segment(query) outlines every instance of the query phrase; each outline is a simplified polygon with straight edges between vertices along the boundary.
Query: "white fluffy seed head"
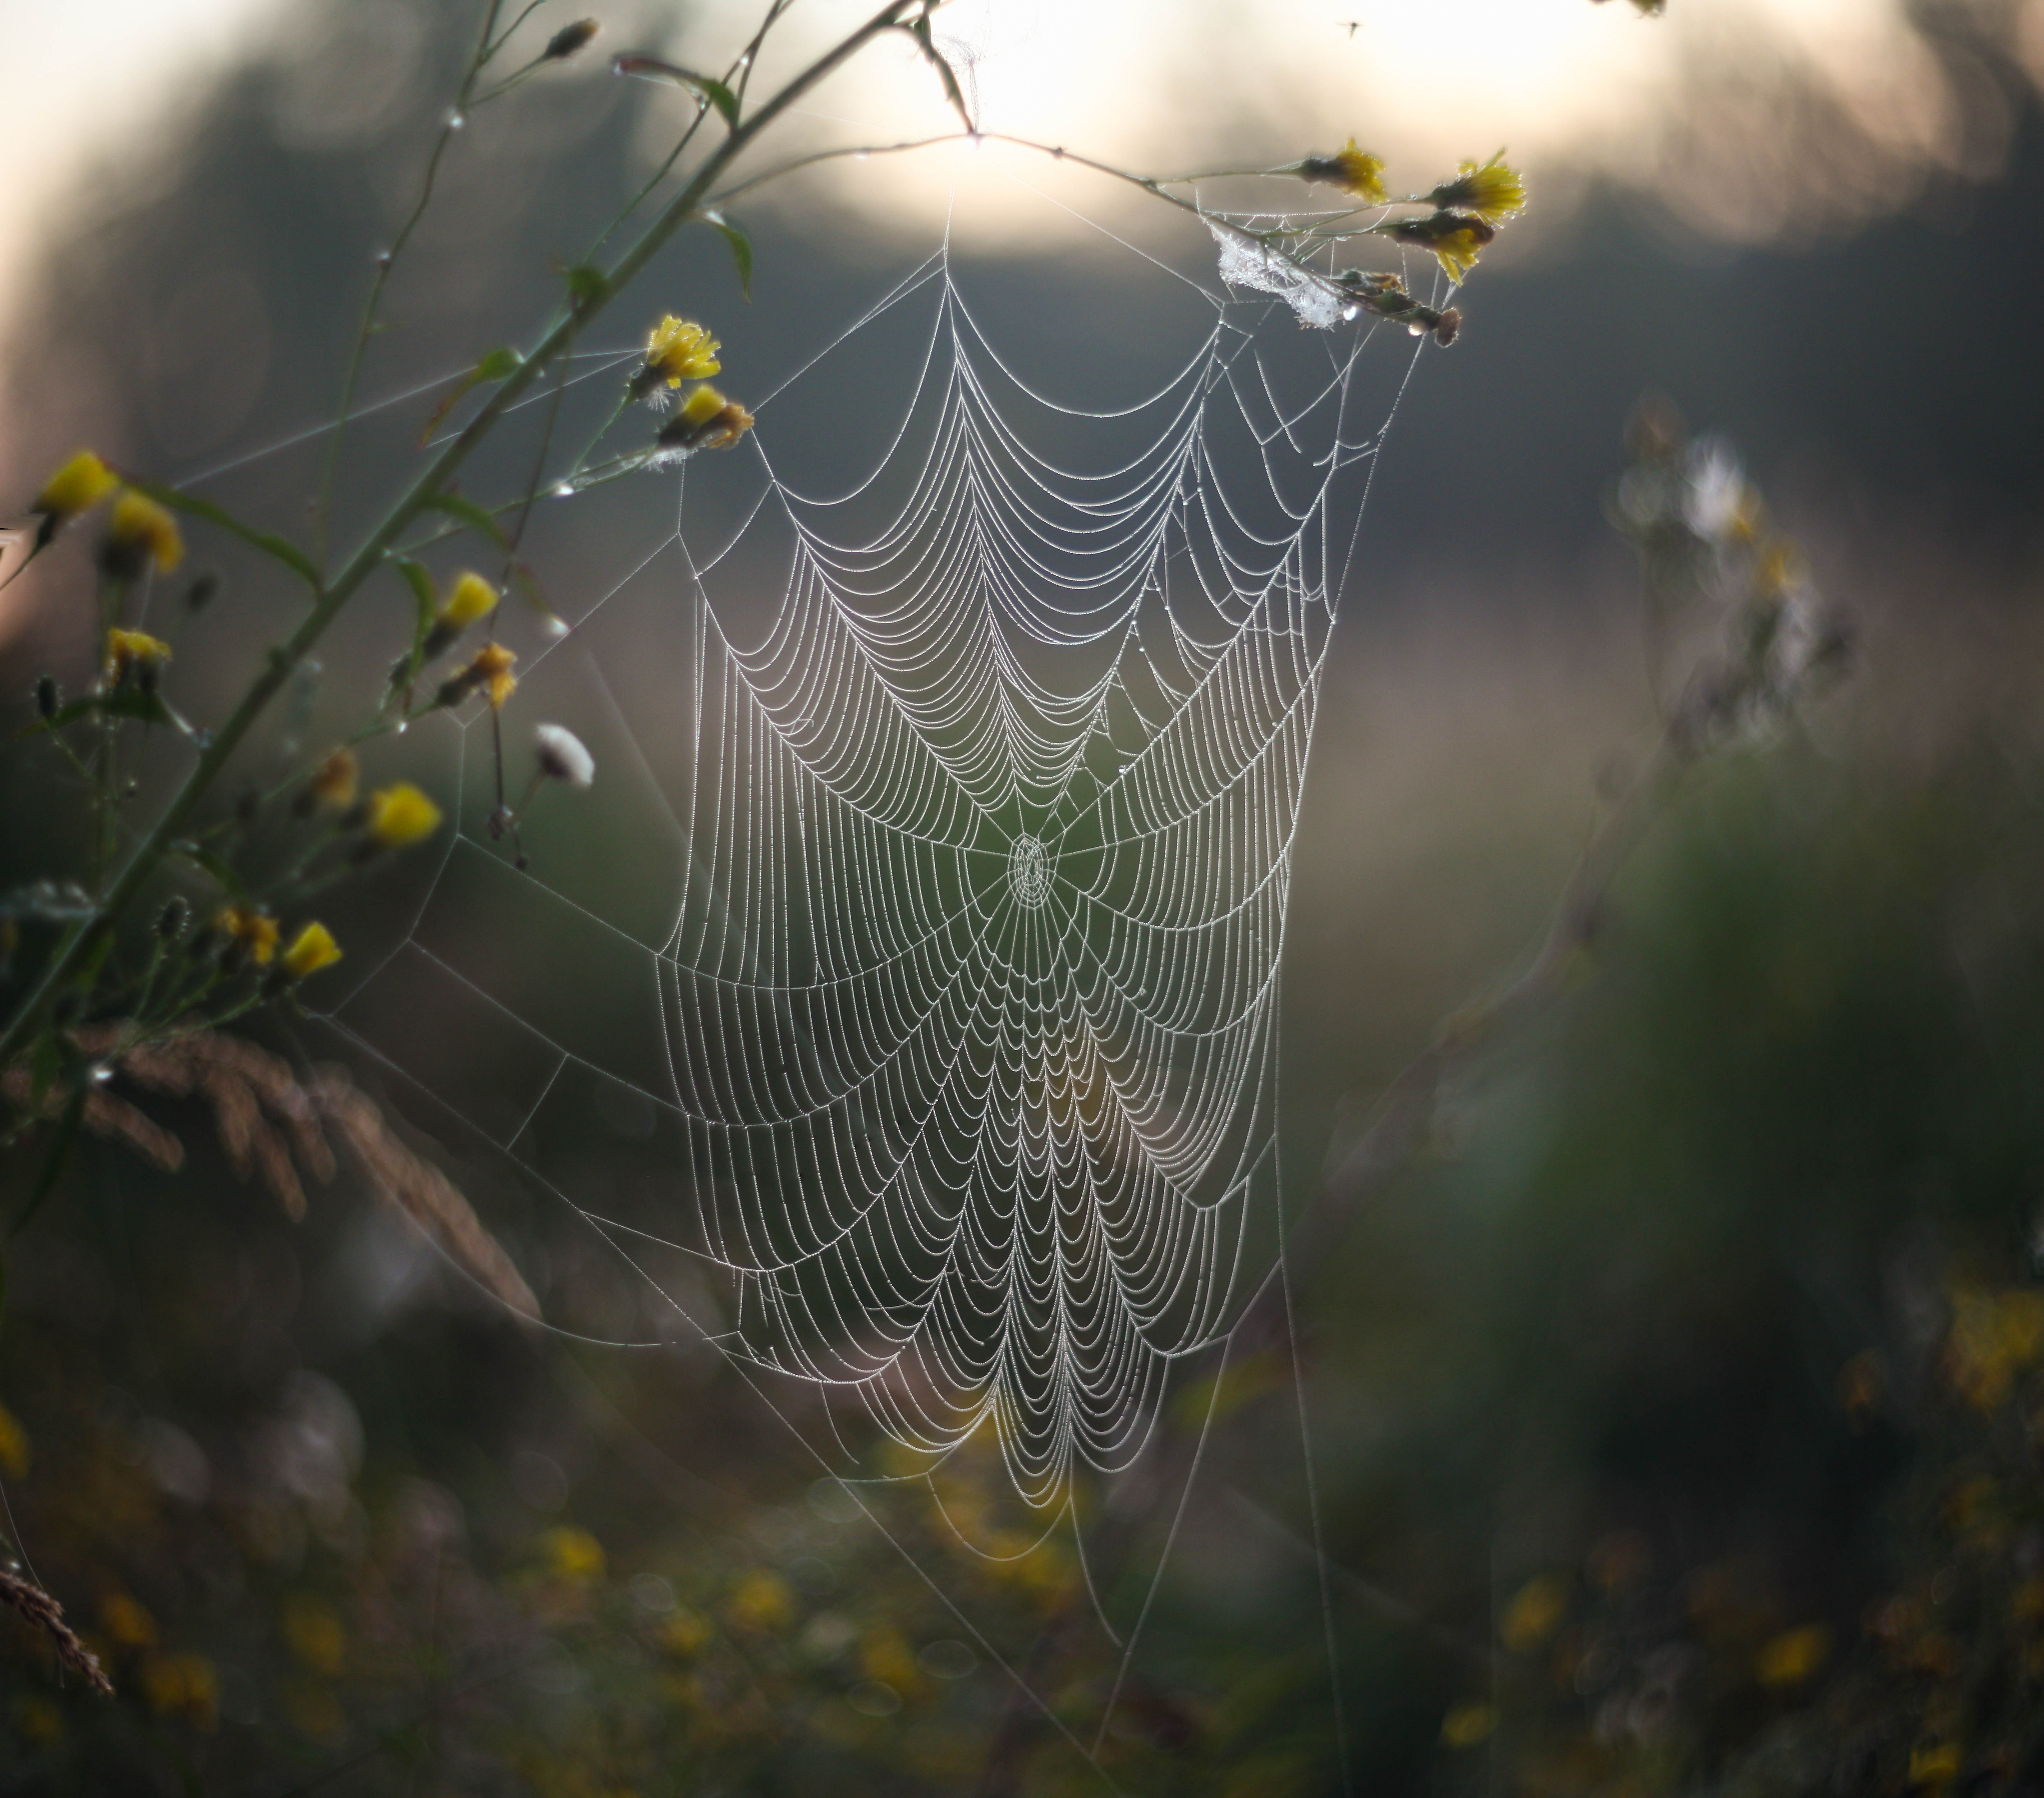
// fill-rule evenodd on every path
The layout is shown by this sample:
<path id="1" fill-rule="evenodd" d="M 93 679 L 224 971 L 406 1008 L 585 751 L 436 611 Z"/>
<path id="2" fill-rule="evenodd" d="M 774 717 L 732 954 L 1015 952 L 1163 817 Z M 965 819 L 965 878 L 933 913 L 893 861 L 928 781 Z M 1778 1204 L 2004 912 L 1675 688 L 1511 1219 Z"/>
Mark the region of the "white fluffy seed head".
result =
<path id="1" fill-rule="evenodd" d="M 540 770 L 545 777 L 579 788 L 587 788 L 592 784 L 594 770 L 594 759 L 579 739 L 565 727 L 544 723 L 536 727 L 536 753 Z"/>

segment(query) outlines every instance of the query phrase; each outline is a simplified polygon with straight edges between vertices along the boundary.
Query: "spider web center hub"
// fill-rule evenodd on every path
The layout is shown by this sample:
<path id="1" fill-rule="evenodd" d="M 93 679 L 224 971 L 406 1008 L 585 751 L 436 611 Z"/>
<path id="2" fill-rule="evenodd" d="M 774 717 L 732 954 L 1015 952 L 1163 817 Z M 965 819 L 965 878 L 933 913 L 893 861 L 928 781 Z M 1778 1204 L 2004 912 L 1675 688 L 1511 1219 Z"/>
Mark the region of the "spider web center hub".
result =
<path id="1" fill-rule="evenodd" d="M 1050 855 L 1043 843 L 1035 836 L 1025 834 L 1015 839 L 1011 847 L 1009 862 L 1009 881 L 1016 901 L 1032 909 L 1042 905 L 1048 897 L 1050 884 Z"/>

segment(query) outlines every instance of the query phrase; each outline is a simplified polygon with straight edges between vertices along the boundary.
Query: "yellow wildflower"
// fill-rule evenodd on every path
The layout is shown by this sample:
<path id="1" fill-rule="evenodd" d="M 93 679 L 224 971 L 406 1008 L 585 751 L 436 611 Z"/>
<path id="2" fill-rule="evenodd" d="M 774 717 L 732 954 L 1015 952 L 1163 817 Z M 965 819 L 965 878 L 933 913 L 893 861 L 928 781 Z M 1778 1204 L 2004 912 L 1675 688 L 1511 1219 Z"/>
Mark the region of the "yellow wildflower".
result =
<path id="1" fill-rule="evenodd" d="M 14 1708 L 16 1723 L 24 1737 L 38 1746 L 46 1746 L 60 1739 L 63 1732 L 63 1715 L 56 1705 L 40 1694 L 29 1693 L 17 1696 Z"/>
<path id="2" fill-rule="evenodd" d="M 1425 248 L 1435 255 L 1452 281 L 1461 281 L 1496 235 L 1494 227 L 1473 215 L 1440 210 L 1429 215 L 1387 221 L 1370 229 L 1404 243 Z"/>
<path id="3" fill-rule="evenodd" d="M 1958 1746 L 1949 1743 L 1926 1743 L 1911 1750 L 1908 1768 L 1908 1779 L 1912 1785 L 1943 1788 L 1956 1780 L 1963 1765 L 1963 1757 Z"/>
<path id="4" fill-rule="evenodd" d="M 60 524 L 90 509 L 118 485 L 117 478 L 97 455 L 90 450 L 80 450 L 62 464 L 50 476 L 36 499 L 33 509 Z"/>
<path id="5" fill-rule="evenodd" d="M 310 788 L 317 801 L 335 809 L 344 810 L 353 803 L 356 796 L 359 778 L 359 763 L 352 750 L 344 747 L 336 749 L 321 763 L 311 778 Z"/>
<path id="6" fill-rule="evenodd" d="M 1304 180 L 1331 185 L 1374 206 L 1386 204 L 1389 196 L 1381 177 L 1385 165 L 1380 158 L 1361 150 L 1352 136 L 1340 152 L 1327 157 L 1309 157 L 1299 164 L 1297 171 Z"/>
<path id="7" fill-rule="evenodd" d="M 286 1602 L 282 1620 L 283 1636 L 297 1658 L 312 1671 L 328 1677 L 337 1677 L 345 1668 L 348 1634 L 340 1619 L 326 1603 L 309 1594 L 295 1594 Z"/>
<path id="8" fill-rule="evenodd" d="M 1502 151 L 1484 164 L 1461 162 L 1458 177 L 1435 188 L 1427 198 L 1439 208 L 1473 214 L 1494 225 L 1521 212 L 1526 203 L 1526 191 L 1522 177 L 1504 161 Z"/>
<path id="9" fill-rule="evenodd" d="M 897 1628 L 884 1626 L 867 1631 L 859 1642 L 859 1655 L 860 1669 L 867 1678 L 885 1684 L 904 1696 L 915 1696 L 927 1689 L 928 1683 L 905 1635 Z"/>
<path id="10" fill-rule="evenodd" d="M 386 848 L 402 848 L 423 839 L 436 831 L 443 816 L 438 806 L 425 794 L 409 782 L 401 782 L 391 787 L 376 790 L 369 797 L 368 835 L 375 843 Z"/>
<path id="11" fill-rule="evenodd" d="M 1761 1648 L 1754 1662 L 1756 1676 L 1762 1685 L 1774 1689 L 1790 1689 L 1807 1683 L 1830 1657 L 1831 1641 L 1829 1630 L 1819 1623 L 1795 1628 L 1775 1636 Z"/>
<path id="12" fill-rule="evenodd" d="M 2044 1294 L 2019 1288 L 1999 1292 L 1961 1286 L 1951 1292 L 1952 1320 L 1944 1350 L 1944 1373 L 1961 1397 L 1982 1412 L 1995 1412 L 2011 1391 L 2018 1375 L 2044 1358 Z"/>
<path id="13" fill-rule="evenodd" d="M 736 442 L 755 423 L 753 416 L 738 403 L 730 401 L 717 389 L 706 385 L 694 390 L 674 417 L 660 432 L 658 441 L 663 447 L 689 449 L 728 448 Z"/>
<path id="14" fill-rule="evenodd" d="M 1534 1647 L 1553 1634 L 1562 1619 L 1566 1604 L 1566 1588 L 1560 1578 L 1550 1575 L 1536 1577 L 1521 1588 L 1508 1605 L 1500 1623 L 1500 1635 L 1508 1648 L 1521 1651 Z"/>
<path id="15" fill-rule="evenodd" d="M 602 1578 L 606 1567 L 605 1553 L 597 1539 L 586 1531 L 571 1525 L 563 1525 L 548 1531 L 541 1539 L 548 1570 L 555 1577 L 575 1584 L 586 1584 Z"/>
<path id="16" fill-rule="evenodd" d="M 794 1608 L 794 1596 L 785 1581 L 770 1570 L 759 1569 L 749 1573 L 739 1581 L 728 1602 L 727 1612 L 732 1621 L 742 1627 L 759 1631 L 778 1631 L 792 1621 Z"/>
<path id="17" fill-rule="evenodd" d="M 148 1611 L 130 1595 L 117 1589 L 103 1593 L 98 1605 L 100 1622 L 107 1635 L 117 1647 L 123 1649 L 145 1649 L 153 1646 L 157 1638 L 156 1623 Z"/>
<path id="18" fill-rule="evenodd" d="M 706 1646 L 714 1631 L 709 1621 L 694 1612 L 679 1608 L 660 1627 L 657 1636 L 661 1647 L 666 1651 L 683 1659 L 692 1658 Z"/>
<path id="19" fill-rule="evenodd" d="M 110 574 L 125 578 L 135 578 L 152 564 L 165 574 L 175 569 L 183 559 L 184 546 L 177 524 L 169 512 L 144 494 L 125 490 L 114 504 L 101 551 L 102 563 Z"/>
<path id="20" fill-rule="evenodd" d="M 180 1716 L 203 1730 L 210 1731 L 218 1723 L 218 1677 L 211 1662 L 200 1654 L 182 1654 L 150 1657 L 142 1665 L 141 1680 L 144 1693 L 152 1708 L 161 1715 Z"/>
<path id="21" fill-rule="evenodd" d="M 720 372 L 719 344 L 701 325 L 669 314 L 663 317 L 648 336 L 643 378 L 647 386 L 663 380 L 669 388 L 676 388 L 687 380 L 704 380 Z"/>
<path id="22" fill-rule="evenodd" d="M 1443 1718 L 1439 1738 L 1445 1746 L 1458 1750 L 1475 1746 L 1494 1732 L 1499 1719 L 1495 1708 L 1487 1703 L 1466 1702 L 1451 1708 Z"/>
<path id="23" fill-rule="evenodd" d="M 482 576 L 472 571 L 464 571 L 456 578 L 447 600 L 438 613 L 436 622 L 458 632 L 489 614 L 499 603 L 500 596 L 497 590 Z"/>
<path id="24" fill-rule="evenodd" d="M 108 631 L 106 646 L 105 672 L 107 679 L 117 682 L 132 670 L 145 673 L 157 669 L 172 655 L 170 647 L 162 640 L 144 632 L 115 627 Z"/>
<path id="25" fill-rule="evenodd" d="M 10 1478 L 21 1479 L 28 1473 L 32 1458 L 29 1437 L 19 1421 L 4 1405 L 0 1405 L 0 1470 Z"/>
<path id="26" fill-rule="evenodd" d="M 216 914 L 214 925 L 258 966 L 267 966 L 275 957 L 280 934 L 275 919 L 249 908 L 231 905 Z"/>
<path id="27" fill-rule="evenodd" d="M 282 967 L 293 980 L 302 979 L 337 962 L 343 955 L 330 931 L 321 923 L 314 920 L 304 926 L 283 953 Z"/>

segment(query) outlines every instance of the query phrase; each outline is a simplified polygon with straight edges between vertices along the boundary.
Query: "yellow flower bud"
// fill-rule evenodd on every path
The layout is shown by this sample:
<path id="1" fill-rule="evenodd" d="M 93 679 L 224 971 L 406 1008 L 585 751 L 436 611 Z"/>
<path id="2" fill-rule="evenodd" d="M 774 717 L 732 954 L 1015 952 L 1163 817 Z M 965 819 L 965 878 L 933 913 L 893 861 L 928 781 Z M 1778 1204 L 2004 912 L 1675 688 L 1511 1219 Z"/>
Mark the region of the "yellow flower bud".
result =
<path id="1" fill-rule="evenodd" d="M 340 959 L 342 952 L 328 928 L 315 920 L 305 925 L 285 951 L 282 958 L 283 970 L 294 980 L 302 979 Z"/>
<path id="2" fill-rule="evenodd" d="M 1460 282 L 1496 234 L 1494 228 L 1478 217 L 1455 212 L 1439 211 L 1429 215 L 1387 221 L 1371 228 L 1400 242 L 1425 248 L 1435 255 L 1451 280 Z"/>
<path id="3" fill-rule="evenodd" d="M 1473 214 L 1493 225 L 1518 213 L 1526 205 L 1526 190 L 1522 177 L 1504 162 L 1501 152 L 1485 164 L 1461 162 L 1458 177 L 1435 188 L 1427 198 L 1440 208 Z"/>
<path id="4" fill-rule="evenodd" d="M 660 432 L 658 441 L 663 447 L 686 450 L 728 448 L 755 424 L 754 417 L 740 405 L 729 400 L 716 388 L 705 385 L 692 392 L 676 415 Z"/>
<path id="5" fill-rule="evenodd" d="M 110 573 L 133 578 L 151 563 L 166 574 L 174 570 L 184 558 L 184 544 L 175 521 L 164 508 L 140 494 L 125 490 L 114 505 L 101 554 Z"/>
<path id="6" fill-rule="evenodd" d="M 1308 157 L 1298 165 L 1297 172 L 1304 180 L 1331 185 L 1374 206 L 1386 204 L 1389 196 L 1381 177 L 1385 165 L 1380 158 L 1360 150 L 1352 136 L 1340 152 L 1327 157 Z"/>
<path id="7" fill-rule="evenodd" d="M 118 484 L 117 478 L 94 451 L 80 449 L 52 473 L 36 499 L 33 509 L 61 522 L 90 509 Z"/>
<path id="8" fill-rule="evenodd" d="M 563 1525 L 548 1531 L 541 1539 L 549 1570 L 555 1577 L 575 1584 L 585 1584 L 603 1577 L 607 1559 L 601 1543 L 588 1531 L 572 1525 Z"/>
<path id="9" fill-rule="evenodd" d="M 409 782 L 401 782 L 391 787 L 378 790 L 371 794 L 368 829 L 371 838 L 382 847 L 402 848 L 431 836 L 437 828 L 443 816 L 438 806 L 425 794 Z"/>
<path id="10" fill-rule="evenodd" d="M 356 795 L 359 777 L 359 763 L 352 750 L 344 747 L 336 749 L 323 761 L 313 774 L 310 785 L 317 801 L 336 810 L 344 810 L 353 804 Z"/>
<path id="11" fill-rule="evenodd" d="M 458 632 L 486 616 L 499 604 L 500 594 L 491 584 L 474 571 L 464 571 L 457 578 L 438 617 L 439 622 Z"/>
<path id="12" fill-rule="evenodd" d="M 171 658 L 171 650 L 166 643 L 147 633 L 116 627 L 108 630 L 106 645 L 105 674 L 109 679 L 117 681 L 132 670 L 157 667 Z"/>
<path id="13" fill-rule="evenodd" d="M 236 905 L 225 908 L 215 916 L 215 926 L 230 938 L 257 966 L 267 966 L 274 958 L 280 933 L 275 919 L 251 909 Z"/>

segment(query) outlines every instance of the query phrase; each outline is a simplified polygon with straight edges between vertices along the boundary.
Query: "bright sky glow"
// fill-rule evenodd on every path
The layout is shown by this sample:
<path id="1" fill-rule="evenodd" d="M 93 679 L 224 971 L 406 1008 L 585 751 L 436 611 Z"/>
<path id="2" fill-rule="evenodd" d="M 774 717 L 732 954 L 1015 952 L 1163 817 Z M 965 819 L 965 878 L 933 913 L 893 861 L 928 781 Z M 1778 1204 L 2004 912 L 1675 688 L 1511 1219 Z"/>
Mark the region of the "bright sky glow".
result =
<path id="1" fill-rule="evenodd" d="M 1057 142 L 1145 171 L 1173 171 L 1215 158 L 1273 163 L 1336 145 L 1351 133 L 1390 161 L 1393 179 L 1427 186 L 1461 156 L 1484 156 L 1502 144 L 1554 196 L 1582 167 L 1648 163 L 1685 71 L 1703 60 L 1765 66 L 1792 58 L 1896 150 L 1937 159 L 1955 133 L 1900 0 L 1672 0 L 1667 17 L 1646 21 L 1616 0 L 954 0 L 940 23 L 989 128 Z M 2 0 L 10 60 L 9 104 L 0 113 L 0 165 L 10 170 L 8 229 L 0 238 L 0 341 L 4 343 L 48 245 L 91 209 L 76 204 L 82 184 L 112 156 L 175 141 L 179 117 L 205 104 L 212 78 L 241 52 L 378 0 L 98 0 L 68 8 Z M 874 50 L 816 96 L 803 124 L 821 140 L 886 140 L 945 129 L 947 118 L 927 71 L 905 41 Z M 883 216 L 916 197 L 936 204 L 951 183 L 942 156 L 848 167 L 830 187 L 832 205 Z M 735 52 L 758 12 L 758 0 L 711 0 L 688 11 L 677 48 L 713 67 Z M 867 15 L 871 0 L 802 0 L 781 28 L 765 76 Z M 602 6 L 605 50 L 657 43 L 673 9 L 646 0 Z M 574 10 L 562 0 L 531 28 L 548 29 Z M 2032 0 L 2030 23 L 2044 20 L 2044 0 Z M 2044 24 L 2031 33 L 2044 65 Z"/>

